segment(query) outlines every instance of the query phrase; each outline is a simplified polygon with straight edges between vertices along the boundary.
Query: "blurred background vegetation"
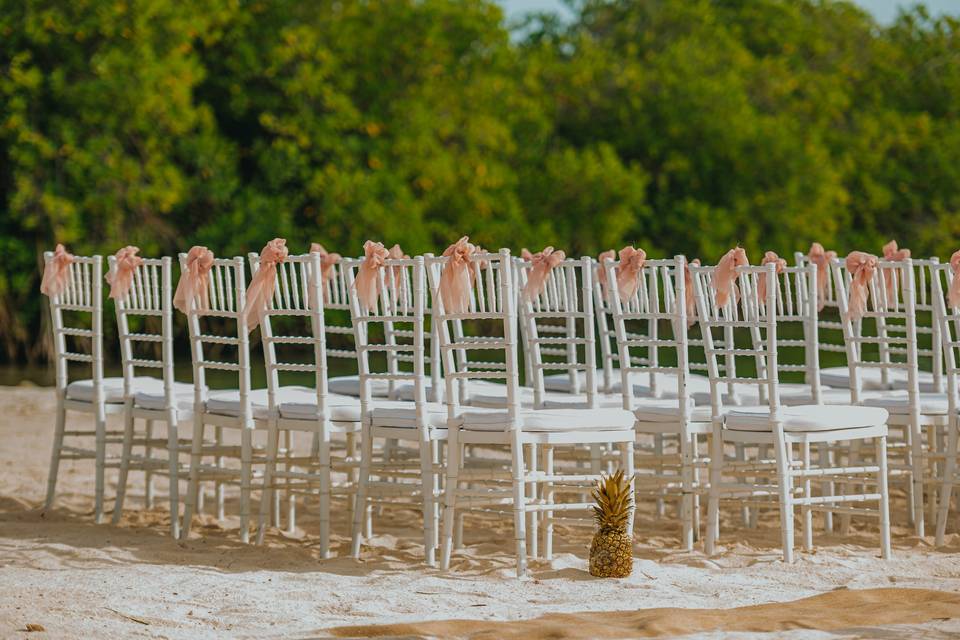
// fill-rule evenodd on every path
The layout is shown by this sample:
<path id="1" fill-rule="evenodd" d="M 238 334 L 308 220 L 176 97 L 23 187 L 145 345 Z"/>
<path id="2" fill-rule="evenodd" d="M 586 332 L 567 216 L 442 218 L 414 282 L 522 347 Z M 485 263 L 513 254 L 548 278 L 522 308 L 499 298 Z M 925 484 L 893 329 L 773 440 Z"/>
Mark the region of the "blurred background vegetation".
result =
<path id="1" fill-rule="evenodd" d="M 892 237 L 918 254 L 947 256 L 960 246 L 960 21 L 916 8 L 884 26 L 852 3 L 832 0 L 581 0 L 572 3 L 571 19 L 536 15 L 511 32 L 498 5 L 488 0 L 206 0 L 0 0 L 0 360 L 37 361 L 48 355 L 40 282 L 41 252 L 62 241 L 73 253 L 112 253 L 125 244 L 139 245 L 143 255 L 170 255 L 200 243 L 222 256 L 257 250 L 273 236 L 287 237 L 292 251 L 305 251 L 313 240 L 345 255 L 358 255 L 366 238 L 400 243 L 408 253 L 441 250 L 464 233 L 488 248 L 555 245 L 577 256 L 634 243 L 655 256 L 683 253 L 711 263 L 736 242 L 756 261 L 769 248 L 787 256 L 817 240 L 843 254 L 855 247 L 875 252 Z"/>

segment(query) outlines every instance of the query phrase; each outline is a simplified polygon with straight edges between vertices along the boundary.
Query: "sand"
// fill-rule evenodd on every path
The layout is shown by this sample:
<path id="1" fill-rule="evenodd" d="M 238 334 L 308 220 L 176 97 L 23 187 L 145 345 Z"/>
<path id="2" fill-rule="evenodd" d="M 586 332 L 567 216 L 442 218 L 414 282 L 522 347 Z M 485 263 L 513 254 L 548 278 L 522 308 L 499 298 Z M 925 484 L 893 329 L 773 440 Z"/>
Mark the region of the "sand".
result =
<path id="1" fill-rule="evenodd" d="M 0 388 L 0 637 L 62 638 L 87 637 L 243 638 L 318 637 L 604 638 L 657 636 L 832 638 L 954 637 L 960 633 L 960 537 L 951 526 L 946 548 L 934 549 L 931 538 L 917 539 L 904 526 L 894 528 L 894 559 L 880 561 L 874 528 L 864 524 L 848 537 L 817 535 L 815 553 L 799 552 L 795 565 L 781 563 L 774 517 L 764 517 L 758 530 L 743 530 L 725 517 L 721 553 L 714 557 L 677 551 L 677 522 L 671 518 L 656 520 L 644 504 L 638 523 L 633 576 L 622 580 L 595 580 L 585 571 L 589 529 L 561 528 L 553 562 L 532 561 L 529 577 L 516 580 L 508 522 L 467 523 L 465 551 L 457 553 L 450 573 L 428 568 L 422 563 L 416 512 L 387 511 L 359 562 L 346 558 L 318 561 L 316 527 L 310 504 L 300 509 L 299 528 L 292 537 L 273 531 L 263 547 L 241 545 L 236 534 L 236 517 L 219 524 L 206 514 L 188 542 L 169 539 L 165 504 L 143 511 L 143 474 L 132 474 L 126 513 L 118 526 L 92 524 L 93 463 L 71 461 L 63 465 L 57 508 L 41 512 L 53 426 L 53 393 L 47 388 Z M 348 546 L 345 514 L 334 520 L 334 552 L 345 555 Z M 108 497 L 112 503 L 114 476 L 108 476 Z M 897 503 L 893 515 L 902 521 L 903 504 Z M 26 625 L 41 625 L 46 631 L 26 632 Z"/>

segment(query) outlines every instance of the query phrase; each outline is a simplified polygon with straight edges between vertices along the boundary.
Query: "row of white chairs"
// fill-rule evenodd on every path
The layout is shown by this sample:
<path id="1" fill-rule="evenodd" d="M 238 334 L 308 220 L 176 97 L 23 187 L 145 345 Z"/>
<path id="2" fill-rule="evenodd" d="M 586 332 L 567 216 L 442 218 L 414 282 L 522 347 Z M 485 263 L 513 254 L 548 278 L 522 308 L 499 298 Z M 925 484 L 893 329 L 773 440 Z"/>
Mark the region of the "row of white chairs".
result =
<path id="1" fill-rule="evenodd" d="M 192 299 L 187 312 L 194 375 L 192 385 L 173 380 L 172 259 L 142 260 L 128 293 L 115 301 L 124 375 L 120 381 L 103 376 L 101 257 L 73 259 L 66 289 L 51 299 L 57 360 L 58 416 L 47 502 L 51 506 L 61 458 L 96 459 L 96 516 L 103 517 L 104 468 L 121 467 L 114 518 L 120 518 L 129 469 L 170 476 L 171 532 L 185 536 L 203 495 L 201 483 L 214 482 L 218 516 L 224 516 L 223 486 L 240 485 L 240 539 L 248 540 L 252 491 L 261 489 L 259 538 L 270 520 L 279 523 L 280 493 L 288 495 L 288 526 L 293 527 L 295 494 L 318 495 L 322 556 L 329 555 L 331 499 L 340 494 L 352 508 L 354 556 L 370 531 L 373 507 L 416 504 L 423 510 L 425 559 L 432 564 L 439 549 L 444 567 L 461 536 L 463 510 L 513 513 L 519 573 L 524 571 L 527 555 L 551 557 L 553 525 L 588 507 L 583 491 L 611 458 L 631 475 L 637 461 L 637 496 L 680 497 L 683 546 L 690 548 L 699 534 L 699 497 L 709 496 L 706 548 L 712 552 L 719 534 L 719 500 L 780 507 L 785 559 L 793 559 L 793 507 L 800 507 L 805 547 L 812 545 L 812 512 L 823 511 L 827 517 L 879 516 L 883 555 L 890 554 L 887 488 L 886 424 L 903 423 L 901 438 L 908 446 L 904 469 L 923 516 L 924 466 L 931 460 L 918 433 L 920 397 L 913 263 L 880 261 L 870 280 L 872 336 L 861 320 L 848 322 L 845 306 L 852 274 L 834 260 L 824 301 L 838 306 L 849 372 L 846 392 L 820 384 L 832 371 L 819 371 L 818 267 L 808 264 L 778 269 L 773 264 L 735 269 L 740 295 L 718 306 L 713 267 L 688 266 L 683 258 L 635 261 L 560 260 L 530 277 L 544 259 L 516 260 L 505 249 L 497 253 L 470 252 L 464 259 L 467 297 L 448 312 L 441 292 L 450 257 L 347 259 L 328 269 L 317 252 L 279 261 L 271 301 L 257 316 L 267 372 L 267 389 L 251 389 L 245 260 L 213 259 L 207 278 L 208 300 Z M 956 391 L 948 328 L 954 309 L 942 303 L 952 271 L 931 263 L 930 305 L 946 359 L 947 388 Z M 948 441 L 939 455 L 941 522 L 945 525 L 956 456 L 955 400 L 935 423 Z M 906 387 L 902 394 L 865 394 L 862 372 L 879 371 L 881 383 Z M 232 391 L 208 391 L 205 381 L 210 370 L 234 372 L 238 383 Z M 94 414 L 95 432 L 65 430 L 67 409 Z M 375 268 L 375 302 L 354 294 L 358 273 Z M 359 375 L 328 377 L 327 358 L 355 359 Z M 68 361 L 91 364 L 90 380 L 68 381 Z M 556 448 L 586 453 L 588 466 L 554 459 Z M 66 436 L 94 435 L 95 450 L 63 446 Z M 313 374 L 310 387 L 281 384 L 288 374 Z M 123 432 L 107 432 L 106 413 L 123 414 Z M 295 433 L 310 434 L 310 454 L 296 454 Z M 92 320 L 79 325 L 64 324 L 64 312 L 88 313 Z M 190 477 L 180 532 L 179 479 Z M 123 443 L 120 461 L 107 461 L 107 443 Z M 750 359 L 756 376 L 737 375 L 737 362 Z M 89 350 L 68 349 L 67 339 L 89 338 Z M 153 422 L 167 423 L 166 439 L 153 438 Z M 142 354 L 142 343 L 160 343 L 160 356 Z M 330 321 L 337 311 L 350 311 L 349 325 Z M 179 426 L 193 422 L 192 439 L 180 439 Z M 687 332 L 693 314 L 701 325 L 699 337 Z M 792 323 L 802 339 L 777 335 Z M 159 332 L 150 332 L 145 317 L 159 317 Z M 792 348 L 803 354 L 786 364 L 781 356 Z M 781 374 L 800 376 L 803 383 L 780 383 Z M 239 447 L 223 435 L 226 429 L 239 432 Z M 143 368 L 161 370 L 160 378 L 137 375 Z M 663 451 L 666 441 L 677 442 L 677 457 Z M 261 269 L 258 255 L 250 254 L 251 273 Z M 267 435 L 265 446 L 253 442 L 258 428 Z M 485 455 L 496 448 L 509 449 L 509 457 Z M 528 387 L 518 384 L 522 368 Z M 653 446 L 634 446 L 649 437 Z"/>

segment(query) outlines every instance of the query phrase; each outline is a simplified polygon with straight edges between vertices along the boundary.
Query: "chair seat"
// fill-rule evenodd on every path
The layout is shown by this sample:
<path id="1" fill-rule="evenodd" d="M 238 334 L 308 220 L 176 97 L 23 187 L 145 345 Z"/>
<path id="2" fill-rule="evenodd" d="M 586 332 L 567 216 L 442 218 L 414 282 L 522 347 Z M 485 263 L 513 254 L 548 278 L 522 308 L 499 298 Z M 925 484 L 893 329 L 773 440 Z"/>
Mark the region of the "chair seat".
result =
<path id="1" fill-rule="evenodd" d="M 759 395 L 759 385 L 754 383 L 734 383 L 736 398 L 725 392 L 722 396 L 722 401 L 725 406 L 756 406 L 765 405 L 766 401 L 761 402 Z M 810 392 L 808 385 L 797 383 L 782 383 L 777 385 L 781 396 L 802 396 Z M 691 397 L 697 405 L 707 406 L 711 404 L 711 398 L 709 389 L 705 392 L 693 392 Z M 725 390 L 727 385 L 720 385 Z"/>
<path id="2" fill-rule="evenodd" d="M 483 394 L 499 394 L 505 387 L 505 385 L 483 380 L 468 380 L 467 389 L 471 396 L 476 393 Z M 398 384 L 395 389 L 394 393 L 396 400 L 414 402 L 415 385 L 411 383 Z M 438 394 L 435 400 L 440 403 L 444 400 L 445 388 L 445 382 L 441 381 L 438 390 Z M 425 396 L 429 400 L 431 395 L 432 385 L 428 380 L 425 385 Z"/>
<path id="3" fill-rule="evenodd" d="M 635 419 L 633 413 L 622 409 L 610 408 L 598 409 L 543 409 L 537 410 L 523 409 L 518 413 L 522 430 L 534 432 L 563 432 L 592 430 L 605 431 L 632 429 Z M 506 431 L 510 429 L 510 421 L 507 411 L 479 411 L 471 409 L 462 414 L 461 424 L 464 429 L 487 431 Z"/>
<path id="4" fill-rule="evenodd" d="M 888 412 L 881 408 L 846 405 L 800 405 L 789 407 L 781 407 L 780 414 L 784 430 L 790 432 L 811 432 L 861 428 L 877 426 L 885 424 L 888 418 Z M 725 428 L 742 431 L 770 431 L 772 427 L 770 420 L 770 411 L 768 406 L 756 406 L 754 407 L 736 407 L 728 409 L 725 419 Z"/>
<path id="5" fill-rule="evenodd" d="M 360 393 L 359 375 L 336 376 L 328 379 L 328 392 L 350 396 L 359 397 Z M 369 386 L 372 397 L 387 397 L 389 392 L 389 381 L 385 380 L 370 380 Z"/>
<path id="6" fill-rule="evenodd" d="M 66 389 L 66 399 L 84 402 L 94 402 L 94 384 L 92 379 L 82 379 L 69 383 Z M 122 377 L 109 377 L 102 380 L 105 403 L 124 403 L 124 381 Z M 163 379 L 147 376 L 138 376 L 133 379 L 133 392 L 163 393 Z"/>
<path id="7" fill-rule="evenodd" d="M 649 399 L 637 401 L 634 411 L 637 421 L 642 422 L 670 423 L 678 421 L 680 416 L 680 408 L 679 401 L 674 399 Z M 712 414 L 710 406 L 695 406 L 691 401 L 688 405 L 688 418 L 690 422 L 710 422 Z"/>
<path id="8" fill-rule="evenodd" d="M 382 401 L 376 403 L 369 415 L 370 424 L 375 427 L 417 428 L 417 415 L 416 408 L 413 403 L 397 401 Z M 434 428 L 448 428 L 448 412 L 445 404 L 428 402 L 425 406 L 425 412 L 426 426 Z"/>
<path id="9" fill-rule="evenodd" d="M 862 390 L 878 390 L 901 389 L 905 387 L 907 382 L 907 372 L 903 370 L 888 370 L 889 385 L 882 384 L 882 373 L 880 369 L 867 369 L 861 368 L 859 374 Z M 822 369 L 820 374 L 821 384 L 832 387 L 841 388 L 850 388 L 849 367 L 842 367 L 831 367 Z M 918 371 L 918 384 L 920 392 L 935 392 L 933 373 L 925 371 Z"/>
<path id="10" fill-rule="evenodd" d="M 134 406 L 138 408 L 153 410 L 162 410 L 166 409 L 167 402 L 165 393 L 161 390 L 160 392 L 148 391 L 137 391 L 134 395 Z M 194 407 L 194 401 L 195 397 L 193 384 L 183 383 L 174 383 L 174 405 L 177 410 L 181 412 L 192 412 Z"/>
<path id="11" fill-rule="evenodd" d="M 569 373 L 544 375 L 544 388 L 549 391 L 569 392 L 571 388 Z M 659 373 L 657 379 L 659 396 L 673 398 L 677 397 L 677 376 L 672 374 Z M 693 374 L 687 377 L 688 393 L 699 391 L 709 393 L 709 379 L 704 376 Z M 654 393 L 647 383 L 649 378 L 643 375 L 636 375 L 634 385 L 634 395 L 638 397 L 650 396 Z M 611 388 L 603 390 L 611 393 L 620 393 L 622 386 L 621 371 L 615 367 L 611 372 Z M 598 369 L 596 376 L 598 389 L 602 389 L 604 377 L 603 369 Z M 581 391 L 586 383 L 586 373 L 578 370 L 577 374 Z"/>
<path id="12" fill-rule="evenodd" d="M 241 412 L 241 404 L 239 390 L 211 391 L 206 402 L 205 410 L 210 413 L 229 416 L 239 416 Z M 311 389 L 301 386 L 280 387 L 276 401 L 278 405 L 288 402 L 309 402 L 309 398 L 315 398 L 315 392 Z M 269 402 L 267 389 L 258 389 L 250 391 L 249 398 L 254 419 L 262 420 L 269 418 Z"/>
<path id="13" fill-rule="evenodd" d="M 909 414 L 911 408 L 908 394 L 904 391 L 896 391 L 873 397 L 869 397 L 861 401 L 862 406 L 875 407 L 880 407 L 886 410 L 891 414 L 902 415 Z M 947 414 L 949 407 L 946 393 L 919 393 L 920 413 L 926 415 L 943 415 Z"/>
<path id="14" fill-rule="evenodd" d="M 328 394 L 326 398 L 326 404 L 330 420 L 334 422 L 361 422 L 361 410 L 359 398 L 337 394 Z M 311 420 L 317 417 L 316 393 L 309 389 L 309 396 L 283 402 L 277 406 L 281 417 L 290 419 Z"/>

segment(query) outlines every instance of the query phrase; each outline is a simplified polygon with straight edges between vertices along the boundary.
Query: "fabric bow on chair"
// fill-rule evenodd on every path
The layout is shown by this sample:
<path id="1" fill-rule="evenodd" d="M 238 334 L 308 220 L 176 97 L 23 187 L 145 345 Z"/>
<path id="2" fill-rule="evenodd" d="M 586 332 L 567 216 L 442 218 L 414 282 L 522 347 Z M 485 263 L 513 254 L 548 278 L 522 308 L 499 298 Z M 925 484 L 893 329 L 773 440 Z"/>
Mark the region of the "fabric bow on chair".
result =
<path id="1" fill-rule="evenodd" d="M 542 292 L 545 286 L 551 270 L 565 260 L 565 252 L 561 250 L 555 251 L 552 245 L 535 254 L 531 254 L 525 247 L 521 252 L 522 259 L 531 262 L 533 266 L 529 271 L 527 283 L 523 291 L 523 296 L 529 300 L 537 298 Z"/>
<path id="2" fill-rule="evenodd" d="M 599 283 L 602 295 L 606 299 L 607 278 L 606 277 L 603 265 L 607 260 L 614 261 L 617 259 L 617 252 L 611 249 L 600 253 L 597 259 L 598 265 L 596 271 L 595 277 Z"/>
<path id="3" fill-rule="evenodd" d="M 266 244 L 260 254 L 258 271 L 253 277 L 246 293 L 246 300 L 243 312 L 246 318 L 249 332 L 259 325 L 261 316 L 268 308 L 275 291 L 277 271 L 277 265 L 285 261 L 289 253 L 286 244 L 286 239 L 276 238 Z"/>
<path id="4" fill-rule="evenodd" d="M 684 264 L 685 301 L 688 328 L 696 322 L 697 315 L 696 298 L 694 290 L 694 285 L 692 273 L 690 266 L 700 266 L 702 262 L 698 259 L 694 259 Z"/>
<path id="5" fill-rule="evenodd" d="M 65 288 L 69 278 L 69 267 L 75 260 L 74 256 L 66 251 L 63 244 L 57 244 L 53 255 L 50 261 L 45 265 L 40 289 L 43 294 L 52 297 L 59 295 Z"/>
<path id="6" fill-rule="evenodd" d="M 735 302 L 739 300 L 739 290 L 736 284 L 737 273 L 735 268 L 749 265 L 745 250 L 740 247 L 735 247 L 727 252 L 721 259 L 714 270 L 713 284 L 715 291 L 715 302 L 717 307 L 724 308 L 732 298 Z"/>
<path id="7" fill-rule="evenodd" d="M 825 305 L 827 295 L 829 274 L 828 267 L 831 261 L 837 258 L 837 253 L 834 251 L 825 251 L 823 245 L 817 242 L 813 242 L 807 256 L 808 260 L 817 266 L 818 311 L 822 311 Z"/>
<path id="8" fill-rule="evenodd" d="M 911 251 L 908 249 L 899 249 L 896 240 L 892 240 L 882 247 L 883 259 L 886 261 L 900 261 L 905 260 L 911 257 Z M 888 298 L 888 300 L 893 301 L 895 296 L 894 285 L 894 274 L 888 269 L 884 269 L 884 277 Z"/>
<path id="9" fill-rule="evenodd" d="M 376 308 L 379 291 L 379 272 L 385 265 L 385 261 L 390 258 L 390 253 L 382 243 L 368 240 L 364 244 L 364 259 L 360 265 L 354 284 L 359 304 L 364 311 L 369 311 Z"/>
<path id="10" fill-rule="evenodd" d="M 639 287 L 640 281 L 640 274 L 646 260 L 646 252 L 642 249 L 636 249 L 631 246 L 627 246 L 619 251 L 620 264 L 617 270 L 616 280 L 619 295 L 622 301 L 627 301 L 635 295 Z"/>
<path id="11" fill-rule="evenodd" d="M 470 243 L 468 236 L 463 236 L 456 242 L 448 247 L 442 255 L 449 258 L 442 271 L 439 284 L 439 293 L 446 313 L 460 314 L 468 311 L 470 304 L 470 291 L 472 287 L 474 275 L 470 268 L 470 256 L 476 252 L 476 247 Z"/>
<path id="12" fill-rule="evenodd" d="M 955 307 L 960 306 L 960 250 L 953 252 L 949 262 L 952 272 L 952 280 L 948 292 L 948 302 L 951 307 Z"/>
<path id="13" fill-rule="evenodd" d="M 113 274 L 107 274 L 105 278 L 110 285 L 109 297 L 115 300 L 125 297 L 130 290 L 136 270 L 143 264 L 143 259 L 138 256 L 139 248 L 135 246 L 126 246 L 115 253 L 116 269 Z"/>
<path id="14" fill-rule="evenodd" d="M 782 259 L 774 251 L 767 251 L 764 256 L 761 262 L 761 266 L 768 264 L 775 264 L 775 271 L 777 275 L 782 274 L 783 270 L 786 266 L 786 260 Z M 758 298 L 761 304 L 765 304 L 767 295 L 767 278 L 765 274 L 761 274 L 758 280 Z"/>
<path id="15" fill-rule="evenodd" d="M 204 310 L 209 309 L 209 273 L 214 263 L 214 254 L 206 246 L 193 246 L 186 256 L 186 270 L 182 272 L 173 300 L 173 306 L 185 314 L 189 312 L 191 301 L 197 300 L 197 309 Z"/>
<path id="16" fill-rule="evenodd" d="M 859 251 L 853 251 L 845 258 L 845 265 L 852 278 L 850 286 L 848 309 L 849 320 L 855 321 L 860 320 L 866 312 L 869 289 L 869 284 L 873 277 L 878 265 L 878 258 L 874 255 Z"/>
<path id="17" fill-rule="evenodd" d="M 322 244 L 313 242 L 310 247 L 310 253 L 319 253 L 321 257 L 321 286 L 323 289 L 324 300 L 328 300 L 329 295 L 328 289 L 325 285 L 335 277 L 334 266 L 342 261 L 342 256 L 338 253 L 329 253 Z"/>

